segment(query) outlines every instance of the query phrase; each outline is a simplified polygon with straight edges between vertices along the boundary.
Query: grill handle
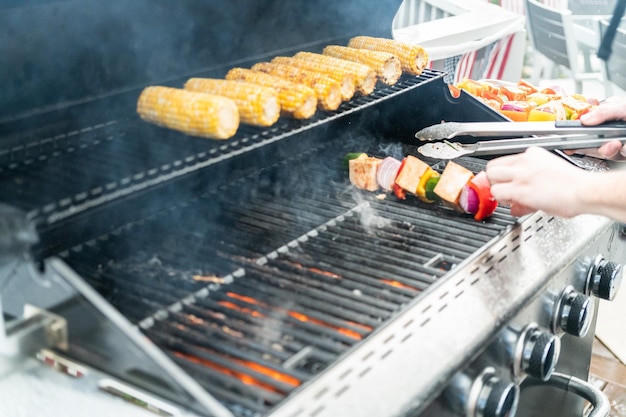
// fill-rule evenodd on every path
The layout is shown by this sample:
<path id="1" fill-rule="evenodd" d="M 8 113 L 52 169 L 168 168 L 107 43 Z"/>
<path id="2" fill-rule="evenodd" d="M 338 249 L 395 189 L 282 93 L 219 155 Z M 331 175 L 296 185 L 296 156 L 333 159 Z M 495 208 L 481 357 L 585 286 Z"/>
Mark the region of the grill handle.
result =
<path id="1" fill-rule="evenodd" d="M 560 373 L 554 372 L 548 380 L 544 381 L 534 378 L 528 381 L 531 385 L 540 386 L 551 386 L 571 392 L 582 397 L 590 402 L 593 408 L 587 417 L 609 417 L 610 409 L 610 404 L 608 399 L 604 393 L 588 382 L 573 376 L 567 375 Z"/>

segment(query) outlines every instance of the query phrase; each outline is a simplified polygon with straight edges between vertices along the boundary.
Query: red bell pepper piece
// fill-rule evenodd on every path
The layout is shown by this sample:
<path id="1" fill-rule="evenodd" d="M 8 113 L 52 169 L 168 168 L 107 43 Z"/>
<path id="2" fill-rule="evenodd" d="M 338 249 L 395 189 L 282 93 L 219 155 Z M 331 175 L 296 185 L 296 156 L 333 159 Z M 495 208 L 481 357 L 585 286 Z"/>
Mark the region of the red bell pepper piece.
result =
<path id="1" fill-rule="evenodd" d="M 393 192 L 396 197 L 401 200 L 405 200 L 406 198 L 406 191 L 397 184 L 394 182 L 392 189 Z M 406 163 L 407 158 L 403 158 L 403 159 L 397 172 L 396 177 L 397 178 L 399 174 L 400 174 Z"/>
<path id="2" fill-rule="evenodd" d="M 403 189 L 398 185 L 394 183 L 392 189 L 394 194 L 397 198 L 401 200 L 405 200 L 406 198 L 406 191 Z"/>
<path id="3" fill-rule="evenodd" d="M 479 201 L 478 210 L 474 216 L 474 220 L 480 221 L 492 215 L 495 211 L 498 205 L 497 202 L 491 193 L 490 184 L 484 171 L 482 171 L 477 174 L 469 181 L 468 186 L 477 193 Z"/>

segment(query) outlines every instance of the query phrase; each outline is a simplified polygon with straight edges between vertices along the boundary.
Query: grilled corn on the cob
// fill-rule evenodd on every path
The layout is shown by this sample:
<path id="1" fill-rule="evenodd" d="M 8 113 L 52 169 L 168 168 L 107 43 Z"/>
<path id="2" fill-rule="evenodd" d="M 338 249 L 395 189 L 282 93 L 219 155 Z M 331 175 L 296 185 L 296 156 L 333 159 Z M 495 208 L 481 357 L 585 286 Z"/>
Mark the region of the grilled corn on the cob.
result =
<path id="1" fill-rule="evenodd" d="M 278 92 L 278 96 L 281 108 L 281 114 L 298 119 L 306 119 L 312 117 L 316 111 L 317 105 L 317 98 L 313 89 L 305 85 L 292 82 L 285 79 L 262 72 L 243 68 L 233 68 L 227 74 L 225 78 L 228 80 L 238 80 L 261 85 L 274 87 Z"/>
<path id="2" fill-rule="evenodd" d="M 317 73 L 326 75 L 340 83 L 341 86 L 342 100 L 347 101 L 352 98 L 356 90 L 354 78 L 352 75 L 339 69 L 328 69 L 309 61 L 298 60 L 291 57 L 279 56 L 274 58 L 271 62 L 280 64 L 289 65 L 300 68 L 304 71 L 312 71 Z"/>
<path id="3" fill-rule="evenodd" d="M 277 91 L 273 88 L 241 81 L 206 78 L 191 78 L 185 84 L 184 88 L 187 90 L 214 94 L 230 98 L 236 103 L 238 108 L 241 122 L 246 124 L 265 127 L 273 125 L 277 121 L 280 116 L 280 107 Z"/>
<path id="4" fill-rule="evenodd" d="M 141 118 L 152 123 L 179 131 L 189 135 L 217 139 L 228 139 L 236 133 L 240 122 L 238 110 L 234 101 L 225 97 L 161 86 L 151 86 L 144 89 L 138 98 L 137 111 Z"/>
<path id="5" fill-rule="evenodd" d="M 306 52 L 299 52 L 293 56 L 298 60 L 310 62 L 317 66 L 324 71 L 344 71 L 353 75 L 357 90 L 364 95 L 369 95 L 374 91 L 377 80 L 377 76 L 375 71 L 367 65 L 356 62 L 344 60 L 321 54 Z"/>
<path id="6" fill-rule="evenodd" d="M 338 82 L 325 75 L 303 70 L 293 66 L 281 64 L 265 62 L 261 62 L 252 66 L 251 70 L 260 71 L 289 80 L 290 81 L 307 85 L 315 90 L 318 103 L 318 107 L 324 110 L 332 111 L 337 109 L 342 101 L 341 88 Z"/>
<path id="7" fill-rule="evenodd" d="M 428 62 L 428 55 L 422 46 L 414 44 L 410 44 L 396 41 L 392 39 L 381 38 L 366 36 L 357 36 L 350 39 L 348 46 L 353 48 L 380 51 L 390 53 L 398 57 L 401 63 L 403 71 L 415 75 L 421 74 Z"/>
<path id="8" fill-rule="evenodd" d="M 402 74 L 401 64 L 398 58 L 391 53 L 354 48 L 336 45 L 328 45 L 324 49 L 322 54 L 338 58 L 361 63 L 369 66 L 376 71 L 379 78 L 383 82 L 389 85 L 394 85 Z"/>

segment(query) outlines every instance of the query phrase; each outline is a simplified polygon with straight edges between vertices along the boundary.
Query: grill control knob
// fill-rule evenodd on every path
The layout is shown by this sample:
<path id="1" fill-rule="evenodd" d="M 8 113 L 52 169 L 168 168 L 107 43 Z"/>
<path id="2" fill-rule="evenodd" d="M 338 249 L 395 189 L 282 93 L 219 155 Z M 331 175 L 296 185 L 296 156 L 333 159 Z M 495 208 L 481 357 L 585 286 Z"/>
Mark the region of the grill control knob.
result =
<path id="1" fill-rule="evenodd" d="M 552 330 L 556 333 L 560 331 L 564 331 L 569 334 L 580 337 L 584 337 L 587 333 L 590 327 L 593 318 L 594 308 L 594 302 L 590 297 L 576 291 L 569 285 L 562 293 L 555 310 L 555 314 L 552 325 Z"/>
<path id="2" fill-rule="evenodd" d="M 607 300 L 613 300 L 618 291 L 621 284 L 623 273 L 623 268 L 621 264 L 606 260 L 603 256 L 599 255 L 594 261 L 587 274 L 586 287 L 587 294 L 592 294 L 600 298 Z"/>
<path id="3" fill-rule="evenodd" d="M 512 382 L 503 380 L 495 376 L 492 376 L 484 382 L 479 394 L 476 410 L 474 417 L 507 417 L 514 416 L 516 411 L 518 400 L 518 387 Z"/>
<path id="4" fill-rule="evenodd" d="M 516 358 L 514 366 L 514 373 L 519 376 L 526 374 L 540 379 L 544 381 L 550 378 L 558 360 L 560 349 L 560 338 L 545 331 L 540 330 L 537 325 L 533 323 L 527 326 L 522 333 L 518 340 L 516 350 Z"/>
<path id="5" fill-rule="evenodd" d="M 457 414 L 462 414 L 468 417 L 513 417 L 516 413 L 519 400 L 519 387 L 514 382 L 500 378 L 493 367 L 487 367 L 476 376 L 475 370 L 469 370 L 456 374 L 450 384 L 443 393 L 448 400 L 448 406 Z"/>

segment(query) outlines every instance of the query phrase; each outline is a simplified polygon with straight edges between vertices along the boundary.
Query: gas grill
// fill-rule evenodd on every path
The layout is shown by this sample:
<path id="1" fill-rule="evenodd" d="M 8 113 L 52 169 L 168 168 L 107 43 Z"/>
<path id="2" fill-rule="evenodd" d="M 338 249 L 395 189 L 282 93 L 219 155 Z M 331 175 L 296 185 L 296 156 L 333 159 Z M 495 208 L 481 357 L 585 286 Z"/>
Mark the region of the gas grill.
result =
<path id="1" fill-rule="evenodd" d="M 516 220 L 504 206 L 482 223 L 439 205 L 358 190 L 350 185 L 341 159 L 346 152 L 361 151 L 377 156 L 417 154 L 412 137 L 417 130 L 440 121 L 497 121 L 505 119 L 464 92 L 457 100 L 450 96 L 441 71 L 427 70 L 418 77 L 404 75 L 395 86 L 378 85 L 373 95 L 356 97 L 333 112 L 319 112 L 309 121 L 282 119 L 268 130 L 243 126 L 229 141 L 212 141 L 190 137 L 141 122 L 134 110 L 141 70 L 131 73 L 122 87 L 114 66 L 95 89 L 65 78 L 64 103 L 44 102 L 48 97 L 5 96 L 4 103 L 13 106 L 1 123 L 0 206 L 0 305 L 4 314 L 0 329 L 0 389 L 16 400 L 0 406 L 7 416 L 23 411 L 25 382 L 43 384 L 37 395 L 76 405 L 84 395 L 93 400 L 91 413 L 139 413 L 137 405 L 161 415 L 226 416 L 482 416 L 581 415 L 587 399 L 599 414 L 606 407 L 596 389 L 586 383 L 595 323 L 597 297 L 612 298 L 620 282 L 624 249 L 622 227 L 604 218 L 584 215 L 567 221 L 538 213 Z M 292 38 L 259 34 L 254 57 L 244 41 L 240 56 L 206 47 L 197 54 L 214 58 L 210 68 L 194 67 L 193 76 L 221 77 L 231 68 L 302 50 L 318 52 L 328 43 L 345 44 L 352 33 L 390 37 L 391 19 L 400 4 L 391 1 L 366 7 L 346 2 L 329 20 L 310 15 Z M 216 24 L 203 29 L 235 44 L 242 25 L 228 26 L 215 15 L 192 18 Z M 267 2 L 266 13 L 279 13 L 290 28 L 302 5 Z M 233 6 L 243 21 L 262 27 L 259 7 Z M 486 160 L 464 157 L 458 162 L 478 173 Z M 180 5 L 160 6 L 148 15 L 177 15 Z M 25 6 L 34 22 L 52 5 Z M 14 85 L 24 72 L 26 57 L 16 57 Z M 180 72 L 161 84 L 179 86 L 188 77 Z M 185 2 L 190 10 L 216 11 L 202 2 Z M 28 19 L 21 6 L 7 11 L 8 18 Z M 45 364 L 72 376 L 50 375 Z M 447 161 L 426 160 L 440 171 Z M 57 11 L 76 17 L 61 1 Z M 34 76 L 24 89 L 42 87 Z M 320 20 L 326 22 L 324 36 L 319 35 Z M 598 170 L 607 166 L 584 160 Z"/>

